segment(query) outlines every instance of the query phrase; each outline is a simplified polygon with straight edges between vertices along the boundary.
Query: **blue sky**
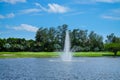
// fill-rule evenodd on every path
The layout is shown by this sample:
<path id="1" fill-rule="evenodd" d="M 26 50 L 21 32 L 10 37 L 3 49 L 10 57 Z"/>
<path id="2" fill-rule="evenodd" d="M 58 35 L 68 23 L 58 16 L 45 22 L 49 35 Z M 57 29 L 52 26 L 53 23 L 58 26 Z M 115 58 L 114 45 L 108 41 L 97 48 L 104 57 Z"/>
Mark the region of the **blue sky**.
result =
<path id="1" fill-rule="evenodd" d="M 0 38 L 16 37 L 17 38 L 35 39 L 35 34 L 38 28 L 43 27 L 56 27 L 60 25 L 66 24 L 69 25 L 69 29 L 74 29 L 76 28 L 91 31 L 93 30 L 94 31 L 100 35 L 103 35 L 104 37 L 109 34 L 114 33 L 115 35 L 120 37 L 120 0 L 0 0 Z"/>

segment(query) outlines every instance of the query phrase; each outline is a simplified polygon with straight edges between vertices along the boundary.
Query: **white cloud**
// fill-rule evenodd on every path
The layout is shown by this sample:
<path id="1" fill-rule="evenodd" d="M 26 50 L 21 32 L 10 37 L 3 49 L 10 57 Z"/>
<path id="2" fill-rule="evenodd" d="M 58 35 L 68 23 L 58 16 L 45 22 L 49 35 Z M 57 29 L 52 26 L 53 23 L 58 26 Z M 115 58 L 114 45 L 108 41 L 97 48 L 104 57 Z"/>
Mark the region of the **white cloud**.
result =
<path id="1" fill-rule="evenodd" d="M 42 6 L 38 3 L 35 3 L 36 6 Z"/>
<path id="2" fill-rule="evenodd" d="M 40 4 L 39 3 L 35 3 L 35 5 L 39 7 L 44 11 L 49 11 L 47 9 Z"/>
<path id="3" fill-rule="evenodd" d="M 26 24 L 22 24 L 19 26 L 13 27 L 13 29 L 18 30 L 23 30 L 31 32 L 35 32 L 39 29 L 35 26 L 34 26 Z"/>
<path id="4" fill-rule="evenodd" d="M 99 3 L 119 3 L 120 1 L 120 0 L 75 0 L 75 3 L 82 4 L 86 4 Z"/>
<path id="5" fill-rule="evenodd" d="M 22 2 L 26 2 L 26 0 L 0 0 L 0 2 L 4 2 L 12 4 L 16 4 L 16 3 L 20 2 L 24 3 Z"/>
<path id="6" fill-rule="evenodd" d="M 21 13 L 26 14 L 30 13 L 39 12 L 42 10 L 40 9 L 33 8 L 29 9 L 21 10 Z"/>
<path id="7" fill-rule="evenodd" d="M 100 16 L 105 19 L 116 20 L 120 20 L 120 17 L 111 16 L 107 15 L 102 15 L 104 16 Z"/>
<path id="8" fill-rule="evenodd" d="M 12 18 L 16 15 L 14 13 L 10 13 L 6 15 L 1 15 L 0 13 L 0 19 L 11 18 Z"/>
<path id="9" fill-rule="evenodd" d="M 58 4 L 52 3 L 54 4 L 48 4 L 48 8 L 43 7 L 41 4 L 37 3 L 35 3 L 35 5 L 40 7 L 43 11 L 51 13 L 65 13 L 69 11 L 69 8 Z"/>
<path id="10" fill-rule="evenodd" d="M 68 12 L 69 9 L 66 7 L 56 4 L 52 3 L 54 4 L 48 4 L 49 7 L 48 12 L 57 13 L 63 13 Z"/>
<path id="11" fill-rule="evenodd" d="M 100 17 L 104 19 L 116 20 L 120 20 L 120 9 L 118 8 L 119 9 L 114 9 L 106 11 L 106 13 L 105 13 Z"/>

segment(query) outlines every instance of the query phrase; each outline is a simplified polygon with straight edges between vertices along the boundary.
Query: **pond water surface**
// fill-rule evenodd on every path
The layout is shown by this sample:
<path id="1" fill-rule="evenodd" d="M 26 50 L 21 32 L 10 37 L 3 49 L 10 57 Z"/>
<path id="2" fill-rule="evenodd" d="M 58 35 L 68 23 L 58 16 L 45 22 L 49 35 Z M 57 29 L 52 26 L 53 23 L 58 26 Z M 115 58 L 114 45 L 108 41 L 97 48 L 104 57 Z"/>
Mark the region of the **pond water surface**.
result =
<path id="1" fill-rule="evenodd" d="M 77 58 L 74 58 L 75 61 L 69 62 L 64 62 L 60 61 L 56 58 L 25 58 L 7 59 L 0 59 L 0 80 L 120 80 L 120 57 L 115 57 L 117 58 L 111 57 L 100 57 L 94 58 L 81 57 Z"/>

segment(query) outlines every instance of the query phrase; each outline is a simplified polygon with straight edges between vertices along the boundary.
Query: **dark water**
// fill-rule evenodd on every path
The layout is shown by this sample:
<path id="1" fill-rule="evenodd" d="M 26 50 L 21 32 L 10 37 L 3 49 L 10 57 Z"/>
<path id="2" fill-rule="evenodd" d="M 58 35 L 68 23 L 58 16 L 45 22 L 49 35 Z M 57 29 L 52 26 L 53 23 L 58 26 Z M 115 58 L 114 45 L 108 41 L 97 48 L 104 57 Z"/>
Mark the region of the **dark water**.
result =
<path id="1" fill-rule="evenodd" d="M 69 62 L 62 62 L 57 60 L 59 59 L 55 58 L 27 58 L 9 59 L 0 59 L 0 80 L 120 80 L 120 58 L 104 57 L 98 58 L 75 58 L 73 59 L 77 61 Z"/>

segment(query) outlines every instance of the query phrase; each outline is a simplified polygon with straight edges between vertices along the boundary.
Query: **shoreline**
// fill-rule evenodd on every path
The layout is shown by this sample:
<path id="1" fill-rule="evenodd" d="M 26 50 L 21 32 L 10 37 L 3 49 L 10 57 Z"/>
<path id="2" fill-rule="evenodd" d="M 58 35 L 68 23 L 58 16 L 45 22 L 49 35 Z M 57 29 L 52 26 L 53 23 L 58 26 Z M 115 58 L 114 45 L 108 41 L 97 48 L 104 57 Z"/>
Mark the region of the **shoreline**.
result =
<path id="1" fill-rule="evenodd" d="M 53 58 L 60 57 L 60 53 L 64 53 L 62 52 L 0 52 L 0 59 L 3 58 Z M 111 52 L 73 52 L 72 55 L 73 53 L 73 57 L 110 57 L 111 56 L 116 57 L 120 57 L 120 52 L 117 53 L 117 56 L 113 56 L 115 55 Z"/>

